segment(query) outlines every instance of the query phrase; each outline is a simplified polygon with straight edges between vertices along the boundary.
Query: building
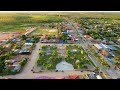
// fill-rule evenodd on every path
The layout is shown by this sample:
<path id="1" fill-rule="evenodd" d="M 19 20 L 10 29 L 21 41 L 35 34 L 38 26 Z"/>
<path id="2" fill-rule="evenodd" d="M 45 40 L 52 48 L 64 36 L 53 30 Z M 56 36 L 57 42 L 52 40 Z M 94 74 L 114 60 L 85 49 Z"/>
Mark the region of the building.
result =
<path id="1" fill-rule="evenodd" d="M 84 35 L 84 38 L 90 38 L 92 36 L 88 35 Z"/>
<path id="2" fill-rule="evenodd" d="M 105 56 L 107 57 L 109 54 L 106 50 L 101 50 L 101 53 Z"/>
<path id="3" fill-rule="evenodd" d="M 19 54 L 31 54 L 30 50 L 20 50 Z"/>
<path id="4" fill-rule="evenodd" d="M 101 79 L 103 78 L 99 75 L 95 76 L 98 78 L 96 79 Z"/>
<path id="5" fill-rule="evenodd" d="M 28 46 L 32 46 L 34 44 L 32 43 L 26 43 L 23 45 Z"/>
<path id="6" fill-rule="evenodd" d="M 103 48 L 98 44 L 94 44 L 95 48 L 99 50 Z"/>
<path id="7" fill-rule="evenodd" d="M 102 49 L 110 51 L 113 51 L 118 50 L 116 48 L 110 45 L 102 44 L 94 44 L 94 45 L 98 50 Z"/>
<path id="8" fill-rule="evenodd" d="M 115 55 L 111 52 L 105 50 L 101 50 L 101 53 L 105 56 L 109 58 L 113 58 Z"/>
<path id="9" fill-rule="evenodd" d="M 4 51 L 8 51 L 11 50 L 12 45 L 10 44 L 6 44 L 2 46 L 5 48 Z"/>
<path id="10" fill-rule="evenodd" d="M 69 79 L 79 79 L 79 76 L 75 74 L 71 75 L 69 75 Z"/>

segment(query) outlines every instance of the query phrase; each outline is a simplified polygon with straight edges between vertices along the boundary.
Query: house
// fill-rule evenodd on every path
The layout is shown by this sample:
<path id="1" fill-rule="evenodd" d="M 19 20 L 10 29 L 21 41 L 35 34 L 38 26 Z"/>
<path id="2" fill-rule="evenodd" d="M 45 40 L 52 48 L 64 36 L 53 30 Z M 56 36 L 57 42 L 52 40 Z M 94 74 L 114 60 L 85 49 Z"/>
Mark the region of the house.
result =
<path id="1" fill-rule="evenodd" d="M 60 43 L 64 43 L 64 41 L 60 39 L 59 41 Z"/>
<path id="2" fill-rule="evenodd" d="M 107 58 L 108 62 L 109 60 L 113 65 L 114 63 L 114 62 L 111 58 Z"/>
<path id="3" fill-rule="evenodd" d="M 31 54 L 30 50 L 20 50 L 19 54 Z"/>
<path id="4" fill-rule="evenodd" d="M 71 40 L 67 40 L 67 43 L 71 44 L 75 42 L 74 41 L 73 39 Z"/>
<path id="5" fill-rule="evenodd" d="M 101 53 L 105 56 L 109 58 L 113 58 L 115 55 L 111 52 L 109 52 L 105 50 L 101 50 Z"/>
<path id="6" fill-rule="evenodd" d="M 16 68 L 15 67 L 14 65 L 7 65 L 7 68 L 12 69 Z"/>
<path id="7" fill-rule="evenodd" d="M 23 45 L 28 46 L 32 46 L 34 44 L 32 43 L 26 43 Z"/>
<path id="8" fill-rule="evenodd" d="M 78 41 L 78 36 L 75 36 L 74 39 L 76 41 Z"/>
<path id="9" fill-rule="evenodd" d="M 71 75 L 69 75 L 69 79 L 79 79 L 79 76 L 75 74 Z"/>
<path id="10" fill-rule="evenodd" d="M 10 44 L 6 44 L 2 46 L 5 48 L 4 51 L 8 51 L 11 50 L 12 45 Z"/>
<path id="11" fill-rule="evenodd" d="M 115 51 L 118 50 L 114 47 L 110 45 L 107 45 L 107 47 L 108 47 L 110 51 Z"/>
<path id="12" fill-rule="evenodd" d="M 119 42 L 120 42 L 120 39 L 116 40 Z"/>
<path id="13" fill-rule="evenodd" d="M 101 53 L 105 56 L 107 57 L 109 54 L 106 50 L 101 50 Z"/>
<path id="14" fill-rule="evenodd" d="M 87 75 L 89 78 L 90 79 L 96 79 L 95 74 L 87 74 Z"/>
<path id="15" fill-rule="evenodd" d="M 15 64 L 17 65 L 13 65 L 16 67 L 12 70 L 16 70 L 18 73 L 21 69 L 21 65 L 19 64 Z"/>
<path id="16" fill-rule="evenodd" d="M 63 32 L 61 33 L 68 34 L 68 32 L 67 32 Z"/>
<path id="17" fill-rule="evenodd" d="M 20 49 L 12 49 L 12 50 L 15 54 L 19 54 Z"/>
<path id="18" fill-rule="evenodd" d="M 84 35 L 84 38 L 91 38 L 91 36 L 89 35 Z"/>
<path id="19" fill-rule="evenodd" d="M 2 40 L 3 45 L 4 44 L 8 44 L 9 42 L 9 40 Z"/>
<path id="20" fill-rule="evenodd" d="M 103 48 L 98 44 L 94 44 L 95 48 L 99 50 Z"/>

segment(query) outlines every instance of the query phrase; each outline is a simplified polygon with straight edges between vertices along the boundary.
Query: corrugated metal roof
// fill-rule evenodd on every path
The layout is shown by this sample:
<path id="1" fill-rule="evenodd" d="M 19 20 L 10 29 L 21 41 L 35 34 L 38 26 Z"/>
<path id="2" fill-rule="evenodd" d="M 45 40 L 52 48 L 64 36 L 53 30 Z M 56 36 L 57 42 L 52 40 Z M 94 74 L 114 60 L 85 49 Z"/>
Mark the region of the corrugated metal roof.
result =
<path id="1" fill-rule="evenodd" d="M 105 48 L 109 48 L 104 44 L 99 44 L 101 47 L 107 49 Z"/>
<path id="2" fill-rule="evenodd" d="M 99 49 L 103 48 L 98 44 L 95 44 L 93 45 Z"/>
<path id="3" fill-rule="evenodd" d="M 114 50 L 118 50 L 114 47 L 109 45 L 106 45 L 110 48 L 108 49 Z"/>

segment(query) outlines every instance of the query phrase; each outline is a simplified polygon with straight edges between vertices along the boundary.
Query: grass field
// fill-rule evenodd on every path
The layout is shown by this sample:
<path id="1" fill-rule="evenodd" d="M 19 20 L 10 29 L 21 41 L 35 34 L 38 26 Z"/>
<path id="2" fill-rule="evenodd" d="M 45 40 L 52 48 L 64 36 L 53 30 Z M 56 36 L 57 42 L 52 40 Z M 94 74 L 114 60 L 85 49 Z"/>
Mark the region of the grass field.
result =
<path id="1" fill-rule="evenodd" d="M 57 29 L 51 29 L 41 28 L 37 28 L 38 29 L 34 31 L 36 32 L 32 33 L 35 34 L 44 35 L 42 34 L 46 35 L 51 35 L 49 36 L 57 35 L 58 31 Z"/>
<path id="2" fill-rule="evenodd" d="M 25 28 L 33 26 L 34 27 L 35 27 L 41 23 L 51 23 L 60 22 L 64 20 L 60 17 L 56 16 L 49 16 L 43 15 L 45 16 L 40 15 L 36 15 L 24 14 L 8 14 L 10 15 L 6 14 L 1 14 L 0 12 L 0 32 L 9 32 L 7 31 L 12 32 L 17 31 L 24 32 L 25 30 Z"/>
<path id="3" fill-rule="evenodd" d="M 25 29 L 27 28 L 16 25 L 7 25 L 5 26 L 1 26 L 0 28 L 0 32 L 9 32 L 7 31 L 12 32 L 16 32 L 14 31 L 21 32 L 25 32 L 26 30 Z"/>
<path id="4" fill-rule="evenodd" d="M 23 31 L 23 33 L 25 29 L 23 29 L 31 26 L 36 26 L 41 23 L 55 23 L 64 21 L 63 17 L 65 16 L 78 17 L 96 17 L 100 18 L 98 17 L 106 18 L 119 19 L 120 17 L 120 13 L 94 13 L 88 12 L 90 13 L 85 12 L 73 13 L 74 12 L 70 13 L 63 12 L 59 13 L 58 12 L 54 13 L 42 13 L 44 14 L 40 13 L 35 14 L 29 13 L 0 13 L 0 32 L 15 31 Z M 114 22 L 120 23 L 120 20 L 114 20 Z"/>

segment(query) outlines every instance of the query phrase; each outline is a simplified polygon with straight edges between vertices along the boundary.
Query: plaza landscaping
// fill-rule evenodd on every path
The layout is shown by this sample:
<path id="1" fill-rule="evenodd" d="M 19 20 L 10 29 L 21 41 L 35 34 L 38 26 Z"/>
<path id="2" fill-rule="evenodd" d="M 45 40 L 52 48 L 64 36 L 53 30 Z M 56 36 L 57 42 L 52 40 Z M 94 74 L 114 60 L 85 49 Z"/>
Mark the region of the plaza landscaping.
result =
<path id="1" fill-rule="evenodd" d="M 39 54 L 39 59 L 37 61 L 37 66 L 41 68 L 41 70 L 55 70 L 56 66 L 62 59 L 62 57 L 58 55 L 57 51 L 57 47 L 53 45 L 52 46 L 48 45 L 43 45 L 42 47 L 41 45 L 41 50 Z"/>
<path id="2" fill-rule="evenodd" d="M 65 60 L 66 62 L 72 65 L 73 65 L 74 69 L 83 69 L 94 70 L 95 68 L 95 66 L 92 62 L 88 56 L 88 55 L 83 49 L 80 45 L 66 45 L 65 55 L 63 59 L 63 56 L 59 55 L 58 54 L 57 47 L 53 45 L 49 46 L 51 45 L 42 45 L 41 48 L 41 50 L 39 54 L 39 59 L 37 61 L 37 67 L 41 68 L 41 70 L 56 70 L 56 65 L 60 63 L 60 62 Z"/>
<path id="3" fill-rule="evenodd" d="M 80 45 L 66 45 L 66 51 L 65 60 L 69 63 L 71 63 L 74 67 L 74 69 L 89 69 L 89 65 L 90 67 L 93 66 L 94 68 L 94 65 L 88 56 L 88 55 Z"/>

